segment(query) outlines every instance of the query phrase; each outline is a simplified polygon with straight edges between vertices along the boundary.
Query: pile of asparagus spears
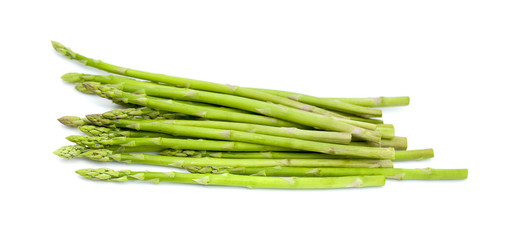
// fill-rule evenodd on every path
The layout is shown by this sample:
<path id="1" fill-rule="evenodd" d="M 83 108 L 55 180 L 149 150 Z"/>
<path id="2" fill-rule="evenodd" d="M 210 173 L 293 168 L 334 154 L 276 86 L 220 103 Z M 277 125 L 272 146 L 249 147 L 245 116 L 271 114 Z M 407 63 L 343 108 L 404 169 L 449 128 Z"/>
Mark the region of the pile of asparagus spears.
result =
<path id="1" fill-rule="evenodd" d="M 404 180 L 409 179 L 432 180 L 467 179 L 467 169 L 441 169 L 423 168 L 415 169 L 393 168 L 395 162 L 427 159 L 433 157 L 433 149 L 407 150 L 407 138 L 394 135 L 394 126 L 379 119 L 382 115 L 381 107 L 404 106 L 409 104 L 409 97 L 345 98 L 322 98 L 285 91 L 240 87 L 141 71 L 122 67 L 86 57 L 73 51 L 57 42 L 51 42 L 56 51 L 85 65 L 112 73 L 117 75 L 95 75 L 76 73 L 68 73 L 62 76 L 63 80 L 76 84 L 76 89 L 84 93 L 93 94 L 109 99 L 123 107 L 100 114 L 90 114 L 85 117 L 65 116 L 58 119 L 63 125 L 79 128 L 85 135 L 68 136 L 68 140 L 76 144 L 58 149 L 54 154 L 67 159 L 80 157 L 98 161 L 113 161 L 121 163 L 149 164 L 181 169 L 177 171 L 159 172 L 101 169 L 82 169 L 75 172 L 91 180 L 115 181 L 144 180 L 154 183 L 171 182 L 211 185 L 241 186 L 251 188 L 341 188 L 383 186 L 386 179 Z"/>

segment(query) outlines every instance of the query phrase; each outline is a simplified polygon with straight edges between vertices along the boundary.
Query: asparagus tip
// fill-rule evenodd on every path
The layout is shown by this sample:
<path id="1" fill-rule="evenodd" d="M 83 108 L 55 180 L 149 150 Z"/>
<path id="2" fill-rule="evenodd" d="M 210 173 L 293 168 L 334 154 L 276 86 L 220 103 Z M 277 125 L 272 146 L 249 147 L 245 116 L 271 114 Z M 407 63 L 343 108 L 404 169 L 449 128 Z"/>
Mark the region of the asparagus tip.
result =
<path id="1" fill-rule="evenodd" d="M 83 84 L 84 83 L 80 83 L 76 85 L 75 88 L 77 90 L 80 92 L 87 94 L 94 94 L 94 92 L 88 90 Z"/>
<path id="2" fill-rule="evenodd" d="M 87 124 L 87 121 L 79 117 L 75 116 L 64 116 L 58 119 L 58 121 L 64 125 L 70 127 L 75 127 L 82 126 Z"/>
<path id="3" fill-rule="evenodd" d="M 66 159 L 70 159 L 76 157 L 80 155 L 85 151 L 85 147 L 77 145 L 71 145 L 67 146 L 64 146 L 60 148 L 53 152 L 58 156 Z"/>
<path id="4" fill-rule="evenodd" d="M 93 180 L 112 181 L 124 181 L 128 180 L 126 175 L 128 171 L 117 171 L 107 168 L 102 168 L 96 169 L 88 168 L 86 169 L 82 169 L 75 171 L 75 172 L 83 177 Z"/>
<path id="5" fill-rule="evenodd" d="M 56 51 L 71 59 L 75 59 L 76 57 L 76 53 L 72 51 L 68 48 L 64 46 L 64 45 L 60 43 L 55 41 L 51 41 L 52 45 Z"/>
<path id="6" fill-rule="evenodd" d="M 80 82 L 81 80 L 81 76 L 84 74 L 78 73 L 67 73 L 63 75 L 62 74 L 61 79 L 67 82 L 72 82 L 72 83 L 76 82 Z"/>

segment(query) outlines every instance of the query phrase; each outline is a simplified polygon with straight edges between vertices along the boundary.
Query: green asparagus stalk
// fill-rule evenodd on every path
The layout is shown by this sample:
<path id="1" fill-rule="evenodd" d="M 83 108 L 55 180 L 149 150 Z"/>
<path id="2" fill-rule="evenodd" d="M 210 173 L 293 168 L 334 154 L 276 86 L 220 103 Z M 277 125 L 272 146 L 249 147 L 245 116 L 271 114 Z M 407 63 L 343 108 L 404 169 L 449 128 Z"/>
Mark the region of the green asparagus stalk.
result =
<path id="1" fill-rule="evenodd" d="M 270 188 L 293 189 L 339 188 L 368 187 L 379 186 L 383 186 L 386 179 L 382 176 L 360 176 L 338 177 L 315 178 L 311 177 L 268 177 L 248 176 L 225 174 L 200 174 L 173 172 L 153 172 L 145 171 L 141 172 L 126 170 L 116 171 L 106 168 L 98 169 L 81 169 L 76 171 L 76 173 L 91 180 L 112 181 L 120 182 L 132 180 L 141 180 L 153 183 L 168 182 L 207 185 L 235 186 L 251 188 Z"/>
<path id="2" fill-rule="evenodd" d="M 405 151 L 395 151 L 395 161 L 403 161 L 418 160 L 422 160 L 432 158 L 434 157 L 434 153 L 433 149 L 428 149 L 411 150 Z"/>
<path id="3" fill-rule="evenodd" d="M 134 108 L 116 109 L 103 113 L 102 116 L 109 119 L 131 119 L 139 117 L 145 119 L 198 119 L 195 117 L 191 116 L 180 113 L 174 113 L 156 110 L 151 109 L 146 107 L 142 107 L 140 108 Z"/>
<path id="4" fill-rule="evenodd" d="M 188 104 L 181 102 L 150 97 L 146 97 L 139 95 L 126 93 L 114 88 L 110 87 L 91 84 L 83 84 L 86 86 L 92 91 L 99 95 L 99 96 L 111 99 L 116 99 L 135 104 L 161 110 L 172 112 L 176 112 L 203 118 L 210 119 L 250 123 L 274 126 L 287 127 L 300 127 L 300 125 L 285 121 L 259 115 L 240 113 L 215 109 L 206 107 Z"/>
<path id="5" fill-rule="evenodd" d="M 193 173 L 200 173 L 225 174 L 223 173 L 259 176 L 285 176 L 308 177 L 333 177 L 348 176 L 371 175 L 382 175 L 389 179 L 404 180 L 414 179 L 417 180 L 447 180 L 466 179 L 468 174 L 468 169 L 438 169 L 426 168 L 414 169 L 392 168 L 315 168 L 293 167 L 278 167 L 256 168 L 245 167 L 231 168 L 223 168 L 208 166 L 209 167 L 197 166 L 187 166 L 186 169 Z"/>
<path id="6" fill-rule="evenodd" d="M 153 82 L 169 84 L 174 86 L 214 92 L 228 94 L 270 102 L 311 112 L 328 115 L 332 113 L 329 111 L 296 101 L 260 91 L 231 85 L 227 85 L 197 80 L 147 72 L 126 68 L 106 63 L 102 61 L 89 58 L 72 51 L 68 48 L 58 42 L 52 41 L 52 44 L 56 51 L 71 59 L 77 60 L 85 65 L 113 73 L 141 79 L 145 79 Z M 361 109 L 354 105 L 346 105 L 346 110 L 364 115 L 369 115 L 374 113 L 367 109 Z"/>
<path id="7" fill-rule="evenodd" d="M 167 149 L 160 152 L 160 154 L 165 156 L 194 157 L 203 157 L 226 158 L 236 158 L 241 159 L 245 158 L 256 159 L 262 158 L 263 159 L 353 159 L 353 157 L 342 156 L 338 155 L 331 155 L 318 153 L 304 152 L 224 152 L 189 150 L 189 149 L 185 150 Z M 434 154 L 432 149 L 420 149 L 422 150 L 395 151 L 395 159 L 392 161 L 398 161 L 421 160 L 431 158 L 435 155 Z"/>
<path id="8" fill-rule="evenodd" d="M 385 97 L 363 98 L 328 98 L 328 99 L 341 101 L 344 102 L 366 107 L 386 107 L 405 106 L 409 105 L 410 100 L 408 96 L 403 96 L 401 97 Z"/>
<path id="9" fill-rule="evenodd" d="M 121 98 L 131 103 L 139 104 L 145 106 L 166 111 L 178 112 L 198 116 L 199 110 L 201 117 L 214 120 L 221 120 L 250 123 L 269 125 L 269 121 L 273 120 L 272 123 L 275 124 L 279 119 L 265 118 L 262 124 L 262 116 L 222 111 L 217 111 L 213 109 L 196 109 L 202 107 L 189 105 L 170 100 L 163 100 L 152 97 L 142 97 L 138 95 L 127 93 L 114 88 L 99 85 L 89 84 L 83 84 L 88 88 L 100 96 L 112 99 Z M 276 106 L 278 112 L 281 119 L 291 120 L 290 121 L 308 126 L 317 127 L 329 130 L 347 132 L 353 135 L 371 142 L 380 143 L 380 133 L 358 127 L 342 122 L 336 120 L 337 118 L 318 115 L 310 113 L 301 113 L 301 111 L 290 108 Z M 252 120 L 256 117 L 258 117 L 259 123 Z M 289 125 L 289 122 L 281 121 Z M 308 115 L 315 116 L 310 118 Z"/>
<path id="10" fill-rule="evenodd" d="M 142 138 L 165 137 L 175 137 L 168 134 L 157 133 L 153 132 L 139 131 L 130 131 L 110 128 L 102 127 L 91 125 L 86 125 L 84 126 L 79 126 L 78 129 L 82 132 L 90 136 L 105 137 L 110 138 L 119 137 Z"/>
<path id="11" fill-rule="evenodd" d="M 392 160 L 353 160 L 331 159 L 239 159 L 217 158 L 200 158 L 178 157 L 155 155 L 140 153 L 132 153 L 128 154 L 124 153 L 118 153 L 116 154 L 109 150 L 103 149 L 95 149 L 82 152 L 78 157 L 86 157 L 92 160 L 101 161 L 113 161 L 131 164 L 132 163 L 155 165 L 181 168 L 192 165 L 197 166 L 241 167 L 274 167 L 278 166 L 301 167 L 343 167 L 366 168 L 388 168 L 393 166 Z M 70 156 L 66 154 L 62 154 L 63 159 Z M 61 152 L 58 150 L 54 153 L 61 156 Z"/>
<path id="12" fill-rule="evenodd" d="M 135 147 L 148 146 L 159 147 L 163 149 L 171 148 L 172 149 L 186 149 L 199 150 L 222 151 L 294 151 L 293 149 L 270 146 L 239 142 L 207 140 L 164 138 L 136 138 L 118 137 L 114 138 L 96 137 L 77 135 L 67 136 L 68 140 L 82 146 L 86 146 L 90 148 L 104 148 L 113 146 L 128 147 Z"/>
<path id="13" fill-rule="evenodd" d="M 54 154 L 63 158 L 70 159 L 80 156 L 86 152 L 97 149 L 95 148 L 89 148 L 84 146 L 78 145 L 70 145 L 68 146 L 64 146 L 55 151 L 54 150 Z M 107 146 L 103 149 L 113 152 L 111 153 L 119 153 L 150 152 L 155 152 L 162 151 L 164 148 L 157 146 L 141 146 L 135 147 L 113 146 Z M 187 150 L 190 151 L 192 150 Z"/>
<path id="14" fill-rule="evenodd" d="M 322 107 L 322 103 L 323 104 L 330 104 L 324 101 L 331 101 L 337 103 L 341 102 L 355 105 L 363 107 L 386 107 L 401 106 L 405 106 L 409 105 L 410 98 L 406 96 L 396 97 L 384 97 L 362 98 L 317 98 L 297 93 L 285 91 L 278 90 L 264 89 L 254 89 L 261 91 L 292 99 L 301 98 L 299 101 L 313 105 Z M 336 107 L 330 108 L 324 105 L 323 107 L 328 109 L 337 110 Z"/>
<path id="15" fill-rule="evenodd" d="M 394 159 L 394 149 L 390 148 L 378 148 L 358 146 L 352 146 L 305 140 L 294 138 L 281 137 L 226 129 L 218 129 L 179 125 L 164 123 L 158 121 L 128 120 L 123 119 L 115 120 L 111 120 L 103 118 L 99 115 L 87 115 L 88 119 L 93 123 L 97 125 L 112 125 L 118 127 L 124 127 L 138 130 L 165 133 L 180 136 L 225 140 L 229 140 L 243 142 L 273 146 L 308 151 L 337 155 L 343 155 L 367 158 L 386 159 Z"/>
<path id="16" fill-rule="evenodd" d="M 364 107 L 341 101 L 334 100 L 316 97 L 308 95 L 290 92 L 277 90 L 263 89 L 258 89 L 252 88 L 255 90 L 264 92 L 272 94 L 300 102 L 323 108 L 336 111 L 343 112 L 369 118 L 370 117 L 382 117 L 382 111 L 379 109 L 375 109 Z"/>

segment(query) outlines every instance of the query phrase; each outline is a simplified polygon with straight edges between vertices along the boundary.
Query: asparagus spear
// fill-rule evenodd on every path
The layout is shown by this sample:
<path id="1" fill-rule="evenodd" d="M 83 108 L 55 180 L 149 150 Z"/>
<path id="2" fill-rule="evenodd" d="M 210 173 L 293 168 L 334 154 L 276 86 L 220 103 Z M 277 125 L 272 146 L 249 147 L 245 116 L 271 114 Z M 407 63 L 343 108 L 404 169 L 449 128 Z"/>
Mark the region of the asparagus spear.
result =
<path id="1" fill-rule="evenodd" d="M 348 176 L 371 175 L 382 175 L 389 179 L 404 180 L 412 179 L 421 180 L 445 180 L 466 179 L 468 174 L 468 169 L 438 169 L 426 168 L 414 169 L 392 168 L 315 168 L 293 167 L 277 167 L 255 168 L 246 167 L 228 168 L 222 168 L 211 166 L 206 167 L 200 166 L 187 166 L 186 169 L 193 173 L 206 173 L 221 174 L 225 173 L 258 176 L 285 176 L 308 177 L 333 177 Z"/>
<path id="2" fill-rule="evenodd" d="M 111 75 L 94 75 L 75 73 L 68 73 L 62 76 L 62 79 L 69 82 L 88 82 L 92 81 L 104 84 L 109 84 L 123 91 L 143 93 L 149 96 L 174 99 L 197 102 L 207 103 L 225 106 L 229 109 L 241 109 L 247 111 L 265 115 L 286 120 L 283 116 L 282 112 L 284 107 L 276 105 L 271 103 L 225 94 L 214 93 L 205 91 L 186 89 L 139 81 L 129 78 Z M 351 120 L 342 116 L 332 114 L 332 116 L 339 117 L 337 120 L 356 126 L 372 130 L 376 128 L 375 124 Z M 292 109 L 284 116 L 288 118 L 290 114 L 307 114 L 300 110 Z M 318 114 L 309 114 L 309 116 L 319 118 Z M 262 112 L 262 109 L 267 110 Z"/>
<path id="3" fill-rule="evenodd" d="M 170 135 L 166 134 L 152 132 L 138 131 L 129 131 L 117 129 L 102 127 L 91 125 L 87 125 L 83 126 L 79 126 L 78 129 L 84 133 L 90 136 L 105 137 L 109 138 L 118 137 L 125 137 L 136 138 L 140 137 L 144 138 L 161 137 L 171 137 Z"/>
<path id="4" fill-rule="evenodd" d="M 223 152 L 190 150 L 190 149 L 185 150 L 167 149 L 160 152 L 160 154 L 165 156 L 196 157 L 232 158 L 237 158 L 241 159 L 246 158 L 256 159 L 260 158 L 267 159 L 351 159 L 351 157 L 336 155 L 331 155 L 318 153 L 304 152 Z M 433 149 L 421 149 L 419 150 L 395 151 L 395 157 L 394 161 L 422 160 L 434 157 Z"/>
<path id="5" fill-rule="evenodd" d="M 213 151 L 295 151 L 292 149 L 261 145 L 248 143 L 225 141 L 203 140 L 164 138 L 133 138 L 119 137 L 113 138 L 95 137 L 79 135 L 73 135 L 66 138 L 70 141 L 82 146 L 86 146 L 92 148 L 102 148 L 115 146 L 120 147 L 137 147 L 146 146 L 159 147 L 164 150 L 168 148 L 175 149 L 210 150 Z"/>
<path id="6" fill-rule="evenodd" d="M 92 160 L 101 161 L 115 161 L 125 163 L 133 163 L 177 167 L 182 168 L 189 165 L 202 166 L 237 167 L 274 167 L 278 166 L 301 167 L 344 167 L 367 168 L 376 168 L 393 167 L 392 160 L 352 160 L 330 159 L 238 159 L 216 158 L 203 158 L 173 157 L 140 153 L 134 154 L 119 153 L 115 154 L 113 151 L 105 149 L 94 149 L 84 151 L 77 157 L 86 157 Z M 58 150 L 54 153 L 68 159 L 71 154 L 62 154 L 63 151 Z"/>
<path id="7" fill-rule="evenodd" d="M 103 113 L 102 116 L 109 119 L 130 119 L 138 117 L 145 119 L 196 119 L 196 117 L 191 116 L 180 113 L 174 113 L 156 110 L 151 109 L 146 107 L 142 107 L 140 108 L 134 108 L 116 109 Z"/>
<path id="8" fill-rule="evenodd" d="M 334 100 L 316 97 L 308 95 L 278 90 L 262 89 L 251 88 L 255 90 L 272 94 L 300 102 L 323 108 L 331 110 L 338 111 L 361 116 L 368 118 L 374 116 L 378 117 L 382 116 L 382 111 L 379 109 L 375 109 L 364 107 L 341 101 Z"/>
<path id="9" fill-rule="evenodd" d="M 408 96 L 404 96 L 400 97 L 384 97 L 362 98 L 328 98 L 328 99 L 341 101 L 344 102 L 366 107 L 388 107 L 401 106 L 405 106 L 409 105 L 410 100 Z"/>
<path id="10" fill-rule="evenodd" d="M 193 106 L 181 103 L 171 100 L 163 100 L 152 97 L 143 97 L 142 96 L 124 92 L 114 88 L 92 84 L 84 84 L 86 87 L 100 96 L 110 98 L 122 98 L 129 102 L 153 108 L 167 111 L 178 112 L 197 116 L 200 112 L 200 116 L 208 119 L 232 121 L 268 125 L 270 120 L 274 124 L 280 119 L 265 118 L 258 115 L 245 114 L 221 111 L 220 112 L 213 109 L 205 109 L 198 106 Z M 299 111 L 294 109 L 284 107 L 282 108 L 277 106 L 279 118 L 290 120 L 293 122 L 309 126 L 322 128 L 328 130 L 347 132 L 353 135 L 368 141 L 380 143 L 380 133 L 364 129 L 342 122 L 336 120 L 336 118 L 313 114 Z M 252 120 L 256 117 L 258 117 L 259 122 Z M 315 117 L 309 118 L 308 114 Z M 289 124 L 287 121 L 283 123 Z M 279 125 L 283 126 L 284 124 Z"/>
<path id="11" fill-rule="evenodd" d="M 118 66 L 103 62 L 103 61 L 92 59 L 72 51 L 68 48 L 58 42 L 52 41 L 52 44 L 56 51 L 71 59 L 74 59 L 86 65 L 109 72 L 136 78 L 143 79 L 159 83 L 163 83 L 181 87 L 220 93 L 235 95 L 259 100 L 263 101 L 267 101 L 299 109 L 316 113 L 329 115 L 331 112 L 326 110 L 278 96 L 260 91 L 231 85 L 227 85 L 192 79 L 176 77 L 162 74 L 158 74 L 131 69 Z M 356 112 L 364 115 L 371 114 L 368 109 L 354 109 L 355 105 L 351 106 L 347 105 L 349 111 Z"/>
<path id="12" fill-rule="evenodd" d="M 203 118 L 230 121 L 252 123 L 266 125 L 288 127 L 296 127 L 300 125 L 285 121 L 268 117 L 258 115 L 241 113 L 221 110 L 200 106 L 188 104 L 181 102 L 150 97 L 146 97 L 139 95 L 126 93 L 114 88 L 110 87 L 91 84 L 83 84 L 100 96 L 111 99 L 116 99 L 152 108 L 172 112 L 176 112 Z"/>
<path id="13" fill-rule="evenodd" d="M 311 141 L 294 138 L 281 137 L 226 129 L 217 129 L 180 125 L 168 124 L 157 121 L 131 120 L 126 120 L 122 119 L 116 120 L 111 120 L 103 118 L 99 115 L 87 115 L 88 119 L 96 125 L 112 125 L 118 127 L 127 127 L 132 129 L 164 133 L 180 136 L 184 136 L 200 138 L 206 138 L 224 140 L 229 140 L 266 145 L 294 149 L 337 155 L 343 155 L 367 158 L 390 159 L 394 159 L 394 149 L 390 148 L 378 148 L 358 146 L 352 146 Z"/>
<path id="14" fill-rule="evenodd" d="M 383 186 L 386 179 L 382 176 L 365 176 L 333 177 L 320 178 L 304 177 L 291 177 L 287 178 L 279 177 L 266 177 L 248 176 L 225 174 L 200 174 L 173 172 L 153 172 L 145 171 L 141 172 L 126 170 L 116 171 L 106 168 L 98 169 L 81 169 L 76 171 L 77 174 L 92 180 L 111 181 L 115 181 L 119 182 L 133 180 L 144 180 L 152 183 L 167 182 L 186 183 L 191 184 L 212 185 L 237 186 L 251 188 L 273 188 L 296 189 L 333 188 L 369 187 L 376 186 Z"/>
<path id="15" fill-rule="evenodd" d="M 78 145 L 70 145 L 68 146 L 64 146 L 55 151 L 53 153 L 63 158 L 70 159 L 81 156 L 83 154 L 91 150 L 95 150 L 95 148 L 89 148 L 84 146 Z M 103 149 L 113 152 L 111 153 L 116 153 L 139 152 L 155 152 L 162 151 L 163 148 L 158 146 L 143 146 L 133 147 L 113 146 L 107 146 Z"/>

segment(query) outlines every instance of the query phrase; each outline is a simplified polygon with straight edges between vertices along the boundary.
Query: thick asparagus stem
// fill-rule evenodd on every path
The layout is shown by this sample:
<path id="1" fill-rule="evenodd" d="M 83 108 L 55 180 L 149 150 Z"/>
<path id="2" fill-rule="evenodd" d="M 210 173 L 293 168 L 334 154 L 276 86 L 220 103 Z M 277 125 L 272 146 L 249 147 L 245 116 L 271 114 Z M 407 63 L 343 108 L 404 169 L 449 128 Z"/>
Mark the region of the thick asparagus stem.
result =
<path id="1" fill-rule="evenodd" d="M 392 160 L 352 160 L 330 159 L 239 159 L 217 158 L 200 158 L 178 157 L 155 155 L 141 153 L 135 154 L 127 154 L 123 153 L 114 155 L 113 151 L 102 149 L 86 150 L 77 157 L 86 157 L 92 160 L 101 161 L 115 161 L 125 163 L 131 163 L 155 165 L 182 168 L 189 165 L 200 166 L 236 167 L 274 167 L 278 166 L 299 167 L 344 167 L 367 168 L 384 168 L 393 167 Z M 64 159 L 70 155 L 63 155 Z M 60 156 L 58 151 L 54 152 Z"/>
<path id="2" fill-rule="evenodd" d="M 257 115 L 220 110 L 207 107 L 188 104 L 181 102 L 150 97 L 146 97 L 139 95 L 127 93 L 111 87 L 89 84 L 83 84 L 86 86 L 92 91 L 99 95 L 99 96 L 111 99 L 116 99 L 131 103 L 149 107 L 155 109 L 172 112 L 176 112 L 194 116 L 209 119 L 242 122 L 283 127 L 300 127 L 300 125 L 273 118 Z"/>
<path id="3" fill-rule="evenodd" d="M 282 120 L 271 118 L 267 118 L 257 115 L 220 111 L 212 109 L 205 109 L 198 106 L 193 106 L 181 103 L 171 100 L 164 100 L 152 97 L 143 97 L 139 95 L 124 92 L 114 88 L 92 84 L 84 84 L 86 87 L 100 96 L 113 99 L 120 98 L 124 99 L 128 102 L 166 111 L 179 112 L 191 115 L 198 116 L 214 120 L 221 120 L 270 125 L 269 121 L 275 126 L 278 121 L 284 122 L 279 126 L 287 125 L 291 124 Z M 358 127 L 342 122 L 336 120 L 337 118 L 309 113 L 303 112 L 291 108 L 275 106 L 278 110 L 275 112 L 282 119 L 286 119 L 299 124 L 331 130 L 351 133 L 353 135 L 371 142 L 380 143 L 380 133 Z M 253 121 L 255 117 L 259 117 L 257 122 Z M 309 115 L 314 117 L 307 117 Z"/>
<path id="4" fill-rule="evenodd" d="M 375 109 L 364 107 L 341 101 L 334 100 L 322 98 L 296 93 L 278 90 L 262 89 L 252 89 L 272 94 L 300 102 L 327 109 L 356 115 L 366 117 L 382 117 L 382 111 L 379 109 Z"/>
<path id="5" fill-rule="evenodd" d="M 111 120 L 103 118 L 99 115 L 87 115 L 88 119 L 96 125 L 112 125 L 118 127 L 125 127 L 138 130 L 157 132 L 181 136 L 238 141 L 293 149 L 337 155 L 343 155 L 367 158 L 388 159 L 394 159 L 394 149 L 390 148 L 378 148 L 358 146 L 353 146 L 311 141 L 293 138 L 282 137 L 225 129 L 216 129 L 181 125 L 167 124 L 157 121 L 131 120 L 126 120 L 122 119 L 116 120 Z"/>
<path id="6" fill-rule="evenodd" d="M 320 178 L 304 177 L 291 177 L 287 178 L 279 177 L 268 177 L 248 176 L 225 174 L 200 174 L 173 172 L 151 172 L 147 171 L 139 172 L 127 170 L 115 171 L 111 169 L 103 168 L 98 169 L 81 169 L 76 171 L 77 174 L 92 180 L 111 181 L 115 181 L 119 182 L 133 180 L 144 180 L 152 183 L 169 182 L 208 185 L 237 186 L 251 188 L 271 188 L 294 189 L 338 188 L 383 186 L 386 179 L 382 176 L 365 176 L 333 177 Z"/>
<path id="7" fill-rule="evenodd" d="M 231 158 L 248 158 L 255 159 L 259 158 L 268 159 L 353 159 L 353 157 L 342 156 L 338 155 L 331 155 L 318 153 L 304 152 L 225 152 L 205 151 L 189 150 L 191 149 L 183 150 L 166 149 L 159 153 L 164 156 L 197 157 Z M 433 157 L 433 149 L 423 149 L 421 150 L 395 151 L 396 155 L 394 161 L 422 160 Z"/>
<path id="8" fill-rule="evenodd" d="M 389 179 L 404 180 L 414 179 L 419 180 L 447 180 L 466 179 L 468 174 L 468 169 L 436 169 L 428 168 L 414 169 L 392 168 L 314 168 L 292 167 L 254 168 L 245 167 L 231 168 L 206 167 L 198 166 L 187 166 L 186 169 L 193 173 L 206 173 L 221 174 L 225 173 L 258 176 L 285 176 L 308 177 L 334 177 L 347 176 L 370 175 L 382 175 Z"/>
<path id="9" fill-rule="evenodd" d="M 104 84 L 110 84 L 123 91 L 143 93 L 148 96 L 175 99 L 187 101 L 200 102 L 225 106 L 229 109 L 239 109 L 285 120 L 291 120 L 286 118 L 292 117 L 295 114 L 306 115 L 301 118 L 307 117 L 312 118 L 321 118 L 319 114 L 305 113 L 302 110 L 290 109 L 270 103 L 232 95 L 215 93 L 205 91 L 186 89 L 139 81 L 125 77 L 110 75 L 94 75 L 75 73 L 68 73 L 62 76 L 62 79 L 69 82 L 88 82 L 92 81 Z M 367 129 L 371 130 L 375 130 L 376 126 L 375 124 L 347 119 L 341 116 L 336 120 Z M 283 115 L 283 109 L 287 109 L 286 115 Z"/>
<path id="10" fill-rule="evenodd" d="M 169 84 L 174 86 L 214 92 L 234 95 L 265 101 L 271 102 L 294 108 L 325 115 L 329 115 L 334 114 L 329 111 L 296 101 L 260 91 L 231 85 L 227 85 L 192 79 L 171 76 L 162 74 L 158 74 L 131 69 L 118 66 L 103 62 L 103 61 L 92 59 L 72 51 L 68 48 L 58 42 L 52 41 L 52 44 L 56 51 L 71 59 L 74 59 L 82 63 L 87 66 L 89 66 L 113 73 L 141 79 L 145 79 L 153 82 Z M 361 113 L 366 115 L 366 112 Z"/>
<path id="11" fill-rule="evenodd" d="M 409 105 L 410 99 L 408 96 L 402 96 L 400 97 L 385 97 L 363 98 L 328 98 L 328 99 L 341 101 L 344 102 L 366 107 L 386 107 L 405 106 Z"/>
<path id="12" fill-rule="evenodd" d="M 92 148 L 121 147 L 137 147 L 146 146 L 159 147 L 163 149 L 187 149 L 198 150 L 221 151 L 295 151 L 292 149 L 247 143 L 227 141 L 201 140 L 165 138 L 133 138 L 119 137 L 113 138 L 95 137 L 79 135 L 75 135 L 65 138 L 70 141 L 82 146 L 86 146 Z"/>

